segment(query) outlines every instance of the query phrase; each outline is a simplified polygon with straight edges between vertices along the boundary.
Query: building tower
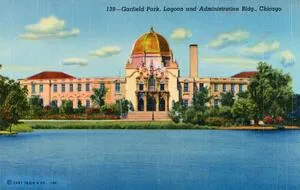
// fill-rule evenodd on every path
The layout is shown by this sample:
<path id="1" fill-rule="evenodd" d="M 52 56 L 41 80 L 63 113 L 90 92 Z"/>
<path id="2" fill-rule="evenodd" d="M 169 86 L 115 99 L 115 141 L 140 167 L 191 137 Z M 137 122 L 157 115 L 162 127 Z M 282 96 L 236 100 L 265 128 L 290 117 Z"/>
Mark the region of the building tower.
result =
<path id="1" fill-rule="evenodd" d="M 193 78 L 197 78 L 198 76 L 198 45 L 196 44 L 190 44 L 189 48 L 190 52 L 190 66 L 189 77 Z"/>

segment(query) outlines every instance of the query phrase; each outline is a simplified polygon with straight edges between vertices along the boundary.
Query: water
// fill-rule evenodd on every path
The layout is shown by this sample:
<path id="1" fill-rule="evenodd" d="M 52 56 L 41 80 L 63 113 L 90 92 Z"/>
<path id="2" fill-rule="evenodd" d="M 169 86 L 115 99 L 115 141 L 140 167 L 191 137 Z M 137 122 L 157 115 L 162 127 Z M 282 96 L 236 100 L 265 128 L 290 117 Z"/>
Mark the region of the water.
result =
<path id="1" fill-rule="evenodd" d="M 135 189 L 139 190 L 156 189 L 166 190 L 171 189 L 226 189 L 230 190 L 255 189 L 300 189 L 300 131 L 224 131 L 202 130 L 38 130 L 32 133 L 20 134 L 15 137 L 0 136 L 0 189 L 68 189 L 72 190 L 93 189 Z M 31 184 L 36 181 L 42 184 Z"/>

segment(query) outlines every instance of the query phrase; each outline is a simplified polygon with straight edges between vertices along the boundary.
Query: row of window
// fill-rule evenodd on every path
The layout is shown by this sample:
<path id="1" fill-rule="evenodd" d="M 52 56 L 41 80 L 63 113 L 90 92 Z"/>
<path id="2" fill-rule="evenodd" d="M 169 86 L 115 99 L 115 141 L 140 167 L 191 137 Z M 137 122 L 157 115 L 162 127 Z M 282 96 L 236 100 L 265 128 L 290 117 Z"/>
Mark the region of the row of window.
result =
<path id="1" fill-rule="evenodd" d="M 218 107 L 220 103 L 220 100 L 218 99 L 214 99 L 214 107 Z M 187 107 L 188 105 L 189 107 L 189 103 L 188 99 L 183 99 L 183 105 Z"/>
<path id="2" fill-rule="evenodd" d="M 214 92 L 218 92 L 219 90 L 219 84 L 214 84 Z M 227 91 L 227 85 L 226 84 L 222 84 L 222 91 L 225 92 Z M 231 84 L 230 87 L 231 92 L 235 92 L 235 84 Z M 243 84 L 239 84 L 239 92 L 243 92 Z"/>
<path id="3" fill-rule="evenodd" d="M 185 82 L 184 84 L 183 91 L 185 92 L 189 92 L 189 83 Z M 204 84 L 202 83 L 199 84 L 199 89 L 200 89 L 204 88 Z"/>
<path id="4" fill-rule="evenodd" d="M 159 86 L 160 91 L 165 91 L 165 84 L 161 83 Z M 139 91 L 144 91 L 144 84 L 142 83 L 140 83 L 138 89 L 139 87 Z M 149 85 L 148 88 L 149 91 L 154 91 L 155 90 L 155 86 L 153 85 Z"/>
<path id="5" fill-rule="evenodd" d="M 185 82 L 183 88 L 183 92 L 189 92 L 189 83 Z M 219 91 L 219 84 L 214 84 L 214 91 L 217 92 Z M 226 84 L 222 84 L 222 91 L 225 92 L 227 91 L 227 86 Z M 231 84 L 230 87 L 231 85 L 231 92 L 235 92 L 235 84 Z M 243 90 L 243 84 L 239 84 L 239 92 L 242 92 Z M 204 84 L 202 83 L 200 83 L 199 86 L 200 89 L 204 88 Z"/>
<path id="6" fill-rule="evenodd" d="M 121 89 L 121 87 L 120 83 L 115 83 L 115 91 L 116 93 L 120 93 Z M 36 84 L 32 84 L 31 89 L 32 94 L 36 93 Z M 66 84 L 61 84 L 61 92 L 66 92 Z M 42 93 L 44 91 L 43 84 L 39 84 L 39 93 Z M 69 84 L 69 92 L 73 92 L 74 90 L 74 84 Z M 58 84 L 54 84 L 53 87 L 53 92 L 58 92 Z M 87 83 L 85 85 L 85 91 L 90 91 L 90 85 L 91 84 Z M 82 84 L 77 84 L 77 91 L 80 92 L 82 91 Z M 100 88 L 105 88 L 105 84 L 104 83 L 100 83 Z"/>
<path id="7" fill-rule="evenodd" d="M 57 107 L 58 105 L 58 101 L 56 100 L 52 100 L 50 105 L 53 107 Z M 88 108 L 91 107 L 91 101 L 90 100 L 86 100 L 86 105 L 84 105 Z M 79 107 L 83 106 L 82 103 L 81 99 L 80 101 L 79 99 L 77 102 L 77 107 Z M 63 104 L 65 100 L 62 100 L 62 104 Z M 73 102 L 72 100 L 72 104 L 73 106 Z"/>

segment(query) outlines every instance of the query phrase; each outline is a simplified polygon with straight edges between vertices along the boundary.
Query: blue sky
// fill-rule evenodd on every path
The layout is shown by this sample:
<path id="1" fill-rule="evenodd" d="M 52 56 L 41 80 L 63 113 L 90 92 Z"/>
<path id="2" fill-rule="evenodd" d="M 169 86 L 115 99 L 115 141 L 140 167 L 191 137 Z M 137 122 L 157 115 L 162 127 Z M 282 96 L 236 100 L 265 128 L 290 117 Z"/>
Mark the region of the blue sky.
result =
<path id="1" fill-rule="evenodd" d="M 152 25 L 154 30 L 166 37 L 180 67 L 182 76 L 187 76 L 189 59 L 188 45 L 196 42 L 199 46 L 199 76 L 225 77 L 242 71 L 248 71 L 255 70 L 257 61 L 265 61 L 280 69 L 291 74 L 293 78 L 293 84 L 295 92 L 300 93 L 300 67 L 298 62 L 300 49 L 300 1 L 296 0 L 288 1 L 263 1 L 251 3 L 237 0 L 233 1 L 160 1 L 156 0 L 148 1 L 98 1 L 84 0 L 86 1 L 67 0 L 63 1 L 31 0 L 23 1 L 1 0 L 0 5 L 0 63 L 3 67 L 0 73 L 16 79 L 26 77 L 41 71 L 48 70 L 62 71 L 78 77 L 124 76 L 124 67 L 129 57 L 133 43 L 142 34 L 148 31 Z M 106 12 L 106 6 L 126 7 L 139 6 L 179 7 L 210 6 L 232 6 L 241 8 L 243 6 L 252 6 L 256 9 L 260 6 L 279 7 L 283 10 L 279 12 L 241 12 L 153 12 Z"/>

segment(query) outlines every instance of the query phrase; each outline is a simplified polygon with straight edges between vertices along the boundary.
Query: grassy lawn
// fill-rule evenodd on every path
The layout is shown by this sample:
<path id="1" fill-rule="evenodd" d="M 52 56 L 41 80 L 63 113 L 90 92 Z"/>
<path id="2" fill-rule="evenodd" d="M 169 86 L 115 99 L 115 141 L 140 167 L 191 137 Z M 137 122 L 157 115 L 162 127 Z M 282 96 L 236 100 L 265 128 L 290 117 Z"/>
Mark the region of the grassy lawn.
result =
<path id="1" fill-rule="evenodd" d="M 34 129 L 206 129 L 211 128 L 213 127 L 203 126 L 199 126 L 191 124 L 187 124 L 183 123 L 177 124 L 171 121 L 116 121 L 81 121 L 47 121 L 49 122 L 43 121 L 24 121 L 26 125 L 28 125 Z"/>
<path id="2" fill-rule="evenodd" d="M 59 121 L 53 120 L 25 120 L 24 123 L 12 126 L 12 131 L 17 133 L 22 132 L 30 132 L 34 129 L 200 129 L 223 130 L 277 130 L 278 128 L 271 126 L 237 126 L 221 127 L 204 125 L 202 126 L 186 123 L 180 123 L 178 124 L 171 121 L 121 121 L 123 120 L 115 121 L 110 121 L 106 120 L 100 121 L 93 121 L 71 120 L 63 121 L 57 120 Z M 294 129 L 292 130 L 300 129 L 299 127 L 287 127 L 284 129 Z M 7 131 L 3 132 L 7 134 Z"/>

